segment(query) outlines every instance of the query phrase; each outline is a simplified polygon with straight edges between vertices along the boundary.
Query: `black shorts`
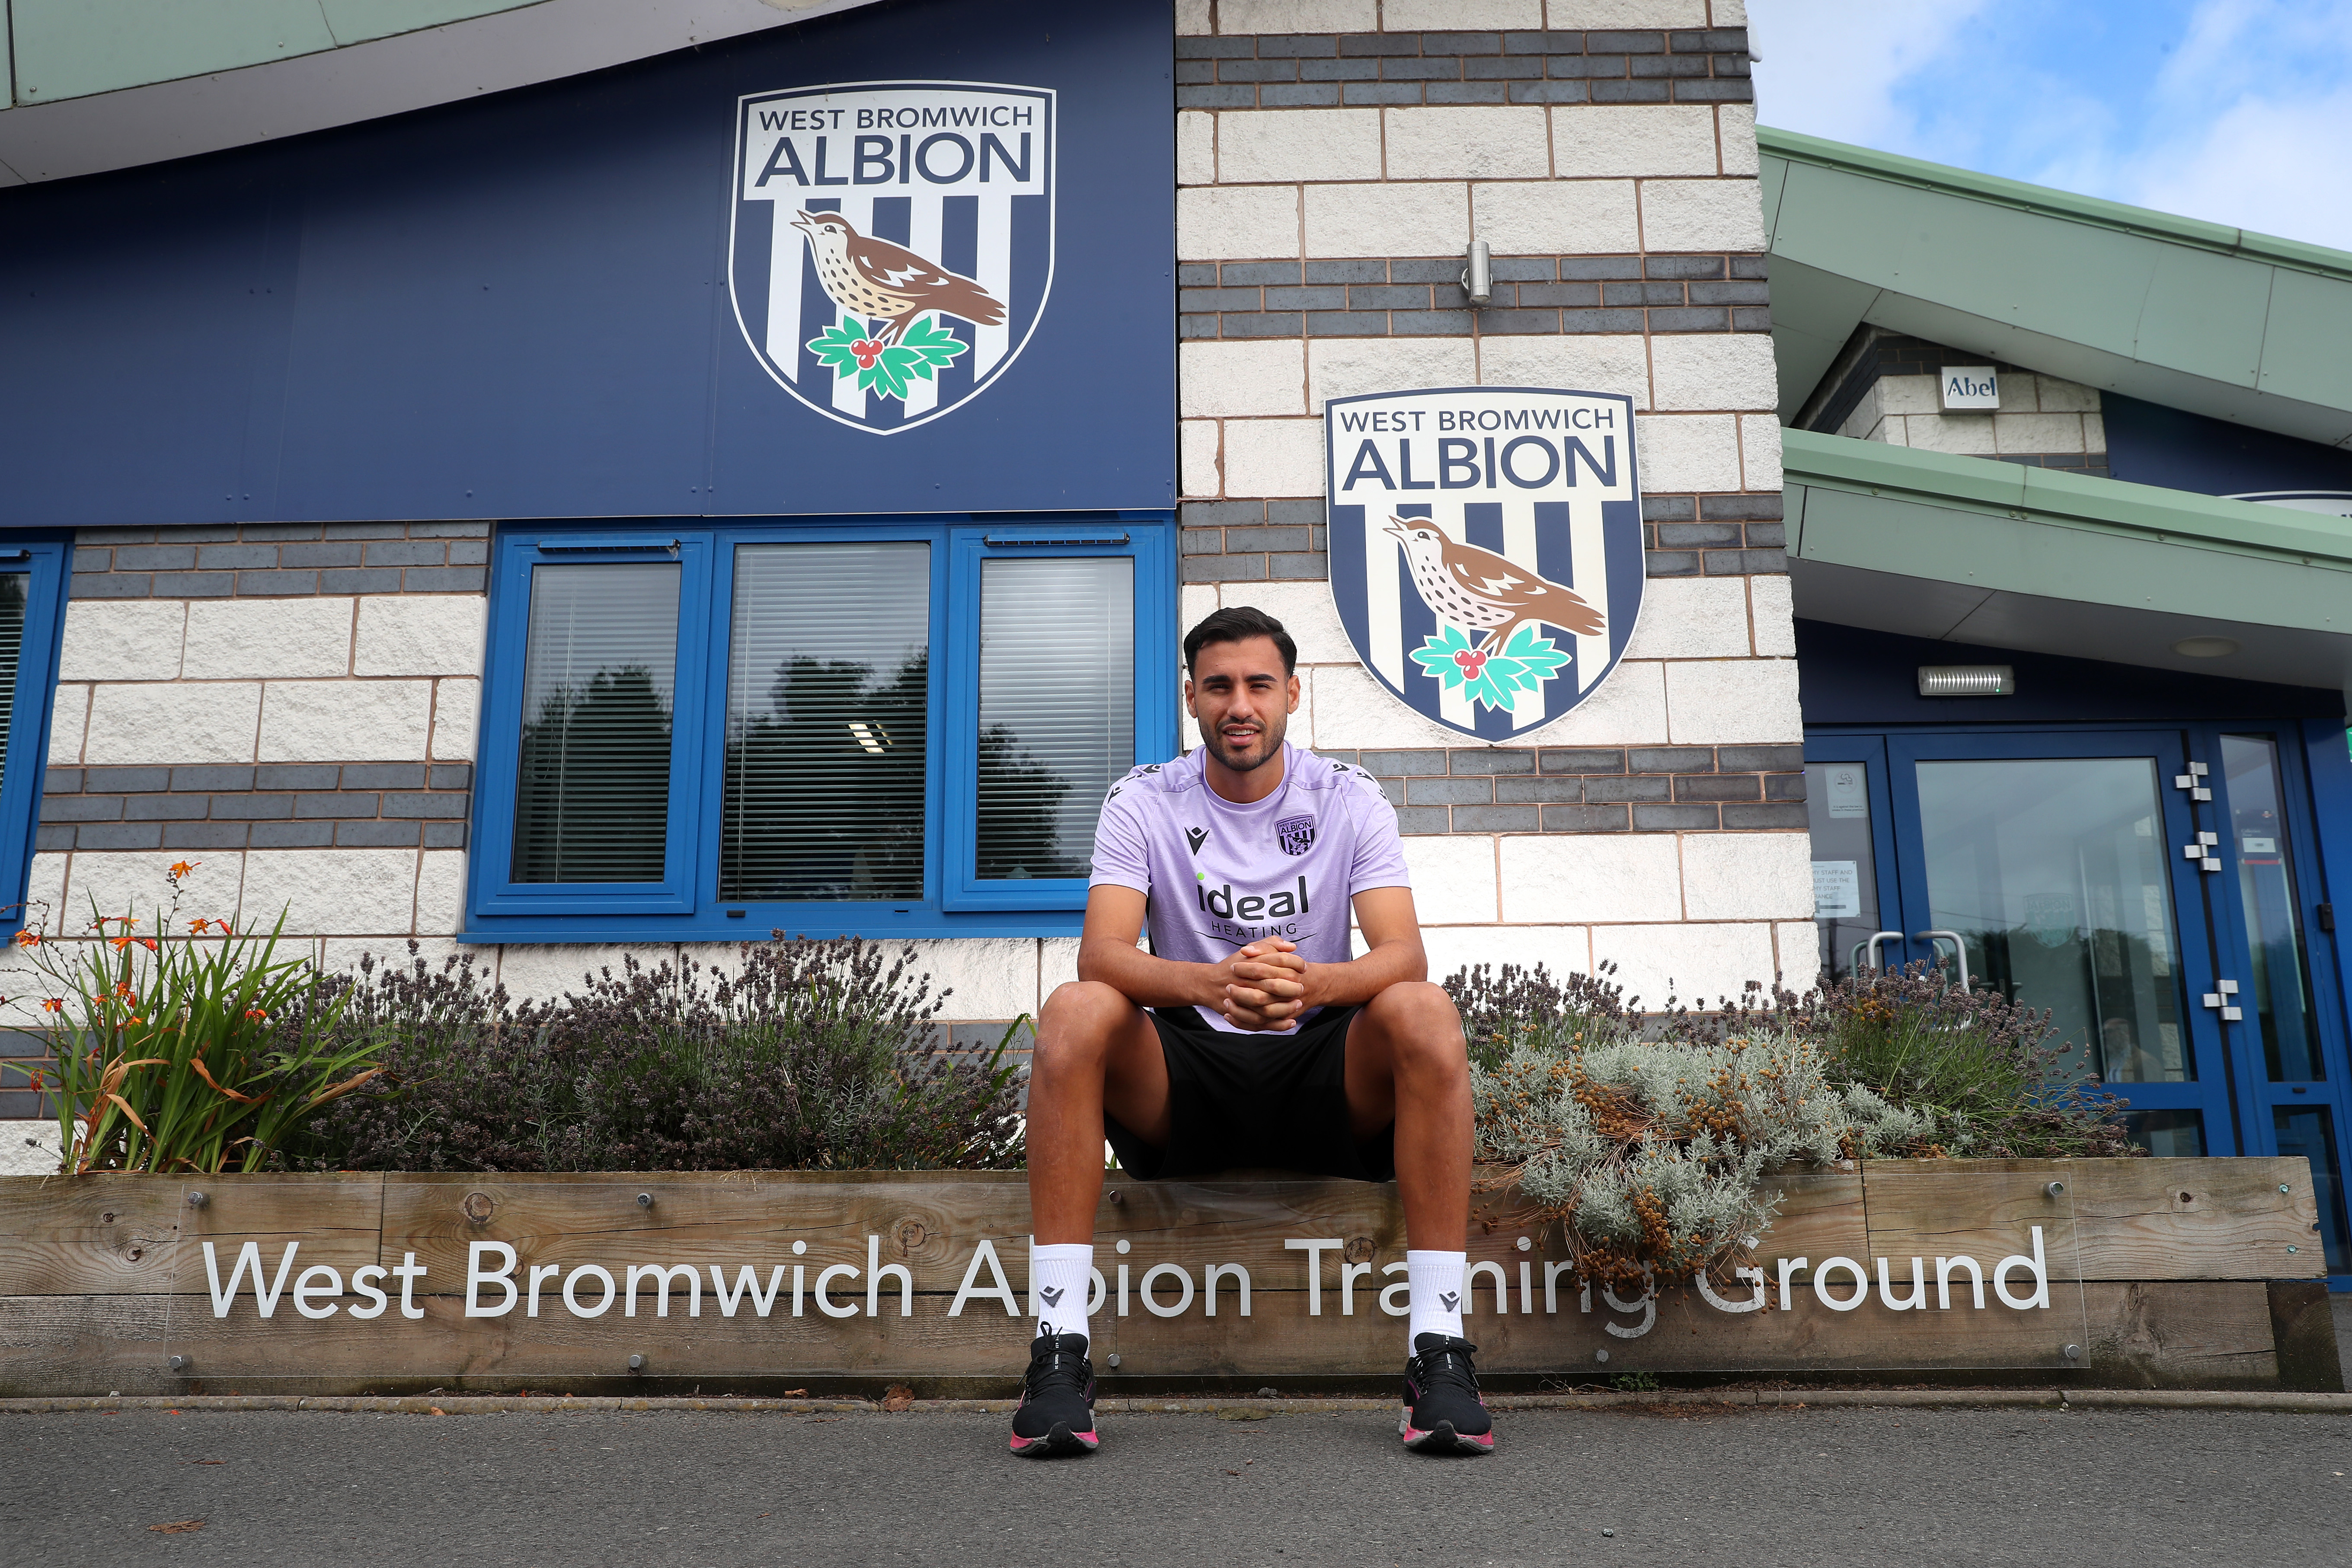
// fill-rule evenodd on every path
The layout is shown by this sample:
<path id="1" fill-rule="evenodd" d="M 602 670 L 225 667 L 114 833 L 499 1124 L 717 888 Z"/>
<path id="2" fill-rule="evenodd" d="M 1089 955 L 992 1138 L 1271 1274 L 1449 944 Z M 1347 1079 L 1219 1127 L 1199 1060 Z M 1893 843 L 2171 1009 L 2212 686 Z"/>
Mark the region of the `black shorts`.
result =
<path id="1" fill-rule="evenodd" d="M 1236 1168 L 1268 1168 L 1364 1181 L 1388 1181 L 1394 1177 L 1393 1125 L 1360 1142 L 1352 1131 L 1344 1083 L 1345 1038 L 1359 1008 L 1327 1007 L 1295 1032 L 1236 1034 L 1214 1029 L 1191 1007 L 1151 1010 L 1170 1078 L 1171 1133 L 1166 1148 L 1155 1148 L 1105 1113 L 1106 1135 L 1128 1173 L 1147 1180 L 1195 1177 Z"/>

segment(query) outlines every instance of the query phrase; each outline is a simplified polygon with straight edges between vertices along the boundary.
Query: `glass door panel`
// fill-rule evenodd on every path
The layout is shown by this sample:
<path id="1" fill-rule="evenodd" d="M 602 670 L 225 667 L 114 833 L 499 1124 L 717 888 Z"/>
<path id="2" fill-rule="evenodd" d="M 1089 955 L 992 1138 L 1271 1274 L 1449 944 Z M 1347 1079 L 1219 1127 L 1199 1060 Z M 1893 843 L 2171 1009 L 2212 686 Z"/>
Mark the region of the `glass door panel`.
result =
<path id="1" fill-rule="evenodd" d="M 1805 773 L 1821 971 L 1833 980 L 1850 979 L 1859 969 L 1871 966 L 1871 940 L 1882 930 L 1878 858 L 1874 833 L 1882 812 L 1874 812 L 1872 771 L 1867 761 L 1807 763 Z M 1900 948 L 1878 953 L 1878 964 L 1901 962 Z"/>
<path id="2" fill-rule="evenodd" d="M 2344 1191 L 2329 1107 L 2322 1105 L 2282 1104 L 2272 1107 L 2272 1128 L 2278 1155 L 2307 1157 L 2312 1170 L 2321 1236 L 2329 1273 L 2342 1274 L 2352 1270 L 2352 1242 L 2347 1241 Z"/>
<path id="3" fill-rule="evenodd" d="M 1918 761 L 1916 773 L 1927 904 L 1922 940 L 1935 942 L 1941 964 L 2026 1005 L 2049 1010 L 2070 1064 L 2117 1082 L 2186 1082 L 2195 1075 L 2185 1030 L 2185 994 L 2168 889 L 2167 840 L 2156 758 L 2115 756 Z"/>
<path id="4" fill-rule="evenodd" d="M 2333 977 L 2314 974 L 2315 956 L 2306 945 L 2305 903 L 2318 871 L 2296 823 L 2309 821 L 2296 748 L 2282 747 L 2280 732 L 2222 733 L 2206 729 L 2198 737 L 2217 772 L 2198 782 L 2217 785 L 2208 812 L 2220 843 L 2214 850 L 2235 874 L 2214 877 L 2218 1016 L 2237 1071 L 2240 1123 L 2247 1151 L 2308 1159 L 2322 1223 L 2314 1241 L 2324 1246 L 2330 1273 L 2352 1274 L 2340 1133 L 2345 1074 L 2326 1069 L 2331 1053 L 2341 1062 L 2340 1016 L 2320 1011 L 2315 998 L 2334 995 Z"/>
<path id="5" fill-rule="evenodd" d="M 2267 1079 L 2273 1082 L 2316 1082 L 2326 1077 L 2312 1007 L 2275 741 L 2264 735 L 2223 735 L 2219 738 L 2225 775 L 2231 843 L 2235 847 L 2248 963 L 2245 988 L 2260 1034 Z"/>

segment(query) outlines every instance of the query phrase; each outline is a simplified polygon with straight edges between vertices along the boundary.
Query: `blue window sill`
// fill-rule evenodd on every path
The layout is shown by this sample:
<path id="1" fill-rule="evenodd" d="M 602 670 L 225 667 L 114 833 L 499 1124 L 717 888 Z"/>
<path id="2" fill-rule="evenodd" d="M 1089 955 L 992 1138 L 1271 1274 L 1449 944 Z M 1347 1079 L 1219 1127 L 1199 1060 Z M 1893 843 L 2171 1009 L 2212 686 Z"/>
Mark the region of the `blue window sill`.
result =
<path id="1" fill-rule="evenodd" d="M 526 916 L 504 920 L 474 915 L 455 939 L 462 943 L 589 943 L 765 942 L 775 930 L 814 937 L 856 935 L 873 940 L 1005 937 L 1074 938 L 1081 933 L 1082 910 L 947 911 L 934 906 L 877 907 L 871 906 L 748 904 L 743 919 L 727 919 L 723 908 L 683 917 Z"/>

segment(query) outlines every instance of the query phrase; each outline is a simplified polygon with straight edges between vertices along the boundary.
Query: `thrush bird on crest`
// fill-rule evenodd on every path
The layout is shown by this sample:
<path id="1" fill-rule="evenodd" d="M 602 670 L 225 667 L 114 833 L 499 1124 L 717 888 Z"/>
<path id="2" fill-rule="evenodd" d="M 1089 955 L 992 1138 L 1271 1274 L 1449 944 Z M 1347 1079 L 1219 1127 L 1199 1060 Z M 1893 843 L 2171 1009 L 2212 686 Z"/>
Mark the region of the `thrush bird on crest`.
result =
<path id="1" fill-rule="evenodd" d="M 893 343 L 924 311 L 938 310 L 986 327 L 1003 323 L 1006 308 L 973 279 L 941 268 L 908 248 L 881 238 L 862 235 L 840 214 L 803 211 L 791 223 L 806 236 L 822 289 L 836 306 L 855 317 L 886 322 L 877 336 L 883 345 Z"/>
<path id="2" fill-rule="evenodd" d="M 1540 622 L 1574 635 L 1600 635 L 1605 628 L 1605 618 L 1572 589 L 1552 582 L 1496 552 L 1451 540 L 1428 519 L 1409 520 L 1392 515 L 1383 531 L 1400 540 L 1415 584 L 1427 606 L 1442 619 L 1460 626 L 1488 631 L 1477 651 L 1483 657 L 1500 653 L 1520 624 Z"/>

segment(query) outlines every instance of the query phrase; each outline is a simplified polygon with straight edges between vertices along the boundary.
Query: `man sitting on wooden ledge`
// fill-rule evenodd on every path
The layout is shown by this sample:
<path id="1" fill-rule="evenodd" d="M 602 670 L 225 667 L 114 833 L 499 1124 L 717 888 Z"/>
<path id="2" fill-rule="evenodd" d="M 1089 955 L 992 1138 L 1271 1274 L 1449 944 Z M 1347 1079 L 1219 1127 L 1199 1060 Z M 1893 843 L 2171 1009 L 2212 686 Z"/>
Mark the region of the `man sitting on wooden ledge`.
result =
<path id="1" fill-rule="evenodd" d="M 1473 1112 L 1464 1031 L 1449 996 L 1429 982 L 1394 809 L 1370 773 L 1286 743 L 1286 719 L 1300 701 L 1294 642 L 1277 621 L 1253 607 L 1213 612 L 1185 637 L 1186 697 L 1203 744 L 1180 760 L 1136 768 L 1110 790 L 1099 819 L 1076 982 L 1058 987 L 1040 1012 L 1030 1088 L 1026 1145 L 1034 1234 L 1032 1291 L 1039 1320 L 1011 1447 L 1024 1456 L 1087 1451 L 1097 1446 L 1087 1331 L 1095 1220 L 1102 1192 L 1106 1135 L 1127 1172 L 1145 1179 L 1192 1177 L 1247 1165 L 1399 1184 L 1407 1224 L 1410 1312 L 1402 1440 L 1415 1451 L 1489 1452 L 1493 1436 L 1460 1321 L 1473 1148 Z M 1351 959 L 1349 906 L 1369 951 Z"/>

